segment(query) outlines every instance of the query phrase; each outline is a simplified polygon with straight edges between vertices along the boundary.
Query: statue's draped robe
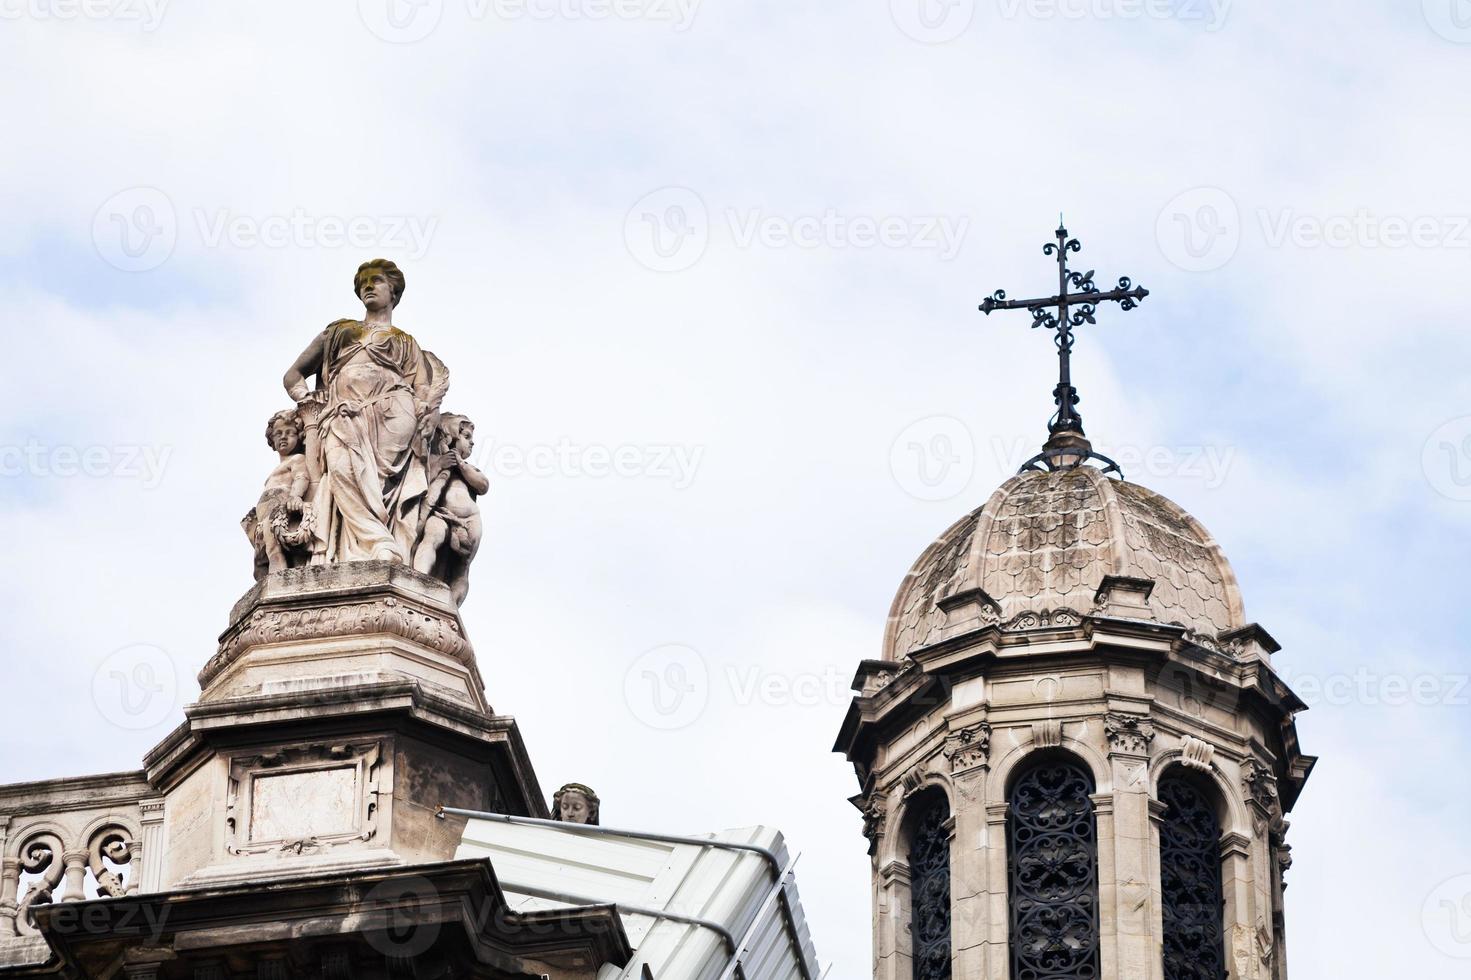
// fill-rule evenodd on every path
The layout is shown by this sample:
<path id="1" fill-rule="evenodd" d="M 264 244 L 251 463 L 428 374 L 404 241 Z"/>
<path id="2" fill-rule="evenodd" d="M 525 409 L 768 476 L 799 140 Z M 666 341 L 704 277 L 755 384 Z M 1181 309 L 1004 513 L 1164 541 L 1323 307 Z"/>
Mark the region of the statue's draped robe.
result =
<path id="1" fill-rule="evenodd" d="M 316 560 L 333 562 L 386 559 L 409 563 L 419 534 L 419 509 L 427 488 L 426 447 L 419 435 L 421 416 L 436 413 L 447 384 L 447 372 L 437 358 L 421 349 L 411 336 L 393 327 L 374 336 L 361 321 L 339 320 L 327 327 L 318 383 L 328 396 L 319 416 L 316 443 L 321 477 L 313 500 L 319 539 Z M 349 415 L 343 408 L 355 405 L 358 413 Z"/>

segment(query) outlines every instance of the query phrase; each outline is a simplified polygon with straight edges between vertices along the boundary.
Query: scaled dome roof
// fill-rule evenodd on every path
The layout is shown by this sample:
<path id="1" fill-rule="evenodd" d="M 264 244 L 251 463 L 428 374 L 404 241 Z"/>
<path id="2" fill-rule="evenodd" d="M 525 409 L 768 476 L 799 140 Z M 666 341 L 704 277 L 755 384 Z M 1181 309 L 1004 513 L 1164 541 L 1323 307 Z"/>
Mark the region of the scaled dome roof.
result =
<path id="1" fill-rule="evenodd" d="M 945 619 L 940 600 L 980 587 L 998 606 L 1002 625 L 1024 614 L 1068 609 L 1088 615 L 1105 575 L 1153 580 L 1148 606 L 1152 619 L 1211 637 L 1246 625 L 1237 581 L 1224 554 L 1203 526 L 1172 501 L 1138 485 L 1110 478 L 1092 466 L 1048 470 L 1028 470 L 1006 481 L 984 505 L 949 528 L 924 552 L 906 576 L 891 607 L 882 653 L 885 660 L 902 660 L 916 650 L 939 640 Z"/>

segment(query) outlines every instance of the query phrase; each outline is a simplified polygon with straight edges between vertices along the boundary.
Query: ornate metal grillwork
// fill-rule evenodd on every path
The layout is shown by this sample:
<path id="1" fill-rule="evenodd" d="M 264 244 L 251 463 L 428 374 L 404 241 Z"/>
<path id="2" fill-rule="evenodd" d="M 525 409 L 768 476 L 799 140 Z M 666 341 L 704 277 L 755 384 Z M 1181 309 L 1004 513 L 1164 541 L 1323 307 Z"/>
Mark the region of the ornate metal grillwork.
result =
<path id="1" fill-rule="evenodd" d="M 1161 861 L 1164 934 L 1163 957 L 1165 980 L 1223 980 L 1227 977 L 1223 936 L 1224 911 L 1221 872 L 1219 820 L 1209 798 L 1185 777 L 1167 776 L 1159 786 L 1160 801 L 1167 806 L 1161 824 Z"/>
<path id="2" fill-rule="evenodd" d="M 950 832 L 948 825 L 948 808 L 942 799 L 935 799 L 915 824 L 909 856 L 911 887 L 913 974 L 915 980 L 951 980 Z"/>
<path id="3" fill-rule="evenodd" d="M 1071 762 L 1059 761 L 1037 766 L 1021 778 L 1012 791 L 1008 821 L 1011 925 L 1010 945 L 1013 980 L 1094 980 L 1100 975 L 1096 828 L 1092 800 L 1093 782 L 1085 769 Z"/>

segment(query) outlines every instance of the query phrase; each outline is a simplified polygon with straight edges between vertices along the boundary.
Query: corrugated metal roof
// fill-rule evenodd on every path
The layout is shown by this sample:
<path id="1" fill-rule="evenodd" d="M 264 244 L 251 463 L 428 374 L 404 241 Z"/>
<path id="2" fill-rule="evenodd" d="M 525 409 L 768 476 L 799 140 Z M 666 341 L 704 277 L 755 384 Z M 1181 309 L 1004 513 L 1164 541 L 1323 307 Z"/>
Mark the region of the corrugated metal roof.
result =
<path id="1" fill-rule="evenodd" d="M 611 832 L 581 833 L 556 824 L 514 823 L 488 816 L 469 818 L 456 858 L 489 858 L 509 902 L 520 911 L 588 904 L 616 904 L 636 956 L 624 969 L 606 965 L 598 980 L 638 980 L 646 964 L 656 980 L 724 980 L 734 959 L 727 936 L 738 944 L 744 980 L 818 980 L 816 954 L 791 874 L 785 873 L 780 901 L 774 889 L 779 872 L 757 851 L 716 847 L 716 842 L 754 846 L 770 852 L 784 873 L 791 863 L 781 833 L 763 826 L 708 834 L 709 843 L 642 839 Z M 665 915 L 705 921 L 705 925 L 671 919 Z"/>

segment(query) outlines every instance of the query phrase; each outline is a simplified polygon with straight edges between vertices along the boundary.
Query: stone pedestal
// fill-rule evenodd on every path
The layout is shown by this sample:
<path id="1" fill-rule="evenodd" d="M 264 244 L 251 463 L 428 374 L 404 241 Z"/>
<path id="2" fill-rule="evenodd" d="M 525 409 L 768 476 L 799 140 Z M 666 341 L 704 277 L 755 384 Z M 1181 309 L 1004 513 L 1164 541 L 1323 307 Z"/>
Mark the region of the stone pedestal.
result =
<path id="1" fill-rule="evenodd" d="M 163 795 L 165 852 L 159 885 L 166 888 L 448 860 L 458 842 L 452 828 L 434 817 L 440 805 L 544 817 L 545 805 L 513 718 L 492 715 L 454 602 L 444 584 L 396 564 L 366 562 L 294 569 L 266 577 L 235 605 L 217 651 L 200 674 L 201 699 L 185 709 L 186 722 L 144 759 L 148 781 Z"/>

